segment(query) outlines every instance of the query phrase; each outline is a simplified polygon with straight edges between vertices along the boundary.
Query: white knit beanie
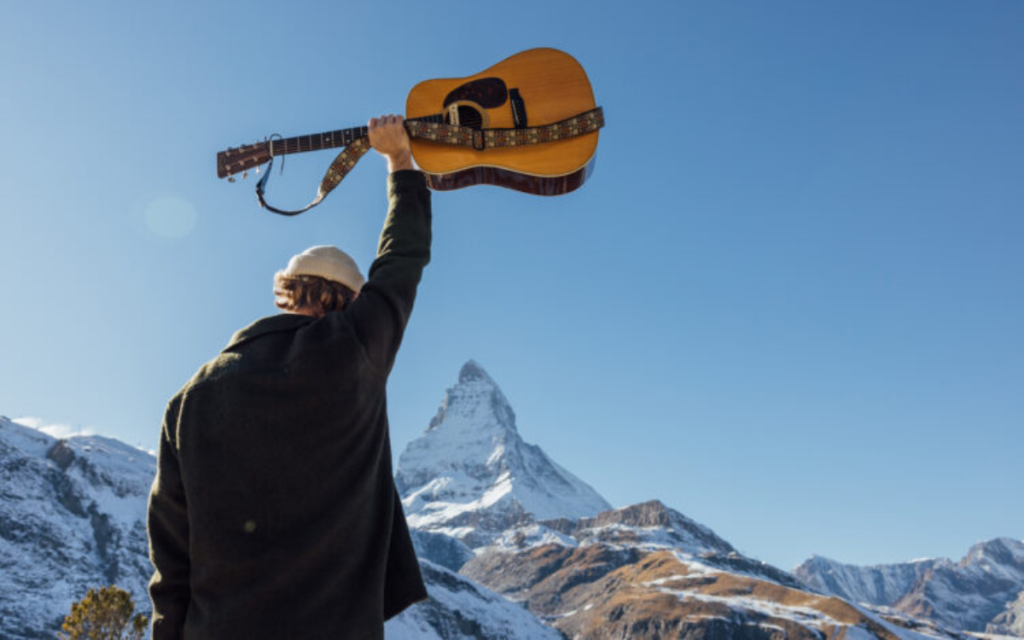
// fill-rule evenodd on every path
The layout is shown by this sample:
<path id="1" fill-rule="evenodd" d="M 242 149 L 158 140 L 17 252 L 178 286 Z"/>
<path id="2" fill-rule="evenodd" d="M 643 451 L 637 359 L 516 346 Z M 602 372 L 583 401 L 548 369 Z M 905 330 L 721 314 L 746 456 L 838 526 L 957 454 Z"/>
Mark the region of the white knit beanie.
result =
<path id="1" fill-rule="evenodd" d="M 310 248 L 298 255 L 292 257 L 283 273 L 288 276 L 303 275 L 312 275 L 343 284 L 356 292 L 360 291 L 364 283 L 365 279 L 354 260 L 348 254 L 333 246 L 323 245 Z"/>

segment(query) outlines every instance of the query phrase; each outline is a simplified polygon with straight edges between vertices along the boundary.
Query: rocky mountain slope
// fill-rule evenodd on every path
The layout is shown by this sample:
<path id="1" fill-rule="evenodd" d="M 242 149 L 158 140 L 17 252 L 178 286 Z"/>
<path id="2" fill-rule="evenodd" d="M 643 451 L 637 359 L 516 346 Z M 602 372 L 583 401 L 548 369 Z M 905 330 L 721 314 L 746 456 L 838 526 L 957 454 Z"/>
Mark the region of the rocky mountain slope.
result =
<path id="1" fill-rule="evenodd" d="M 939 627 L 885 616 L 836 597 L 822 596 L 803 587 L 792 574 L 740 554 L 722 539 L 656 500 L 602 513 L 593 518 L 545 521 L 511 530 L 491 545 L 479 549 L 459 572 L 519 603 L 570 638 L 653 638 L 676 637 L 739 638 L 922 638 L 927 636 L 912 629 L 925 630 L 930 638 L 958 638 L 963 636 Z"/>
<path id="2" fill-rule="evenodd" d="M 1024 591 L 1021 591 L 1015 600 L 1007 603 L 1005 610 L 995 617 L 991 622 L 986 625 L 986 629 L 992 633 L 1004 634 L 1015 637 L 1024 637 Z"/>
<path id="3" fill-rule="evenodd" d="M 794 570 L 794 574 L 808 587 L 855 602 L 876 606 L 881 611 L 890 611 L 926 619 L 954 628 L 991 633 L 1024 636 L 1024 542 L 1006 537 L 976 543 L 958 563 L 947 559 L 929 559 L 903 563 L 865 567 L 846 565 L 820 557 L 813 557 Z"/>

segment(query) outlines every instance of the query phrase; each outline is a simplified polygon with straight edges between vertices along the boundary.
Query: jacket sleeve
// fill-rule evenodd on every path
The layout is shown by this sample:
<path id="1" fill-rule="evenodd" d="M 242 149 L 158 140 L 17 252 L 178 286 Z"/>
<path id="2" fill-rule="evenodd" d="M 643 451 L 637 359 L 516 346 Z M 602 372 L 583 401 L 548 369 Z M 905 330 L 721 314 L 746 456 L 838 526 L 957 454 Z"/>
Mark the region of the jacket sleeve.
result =
<path id="1" fill-rule="evenodd" d="M 356 299 L 347 310 L 357 337 L 374 366 L 385 376 L 390 372 L 414 303 L 417 288 L 423 269 L 430 261 L 431 231 L 431 195 L 422 172 L 415 170 L 401 170 L 388 175 L 389 209 L 379 241 L 377 256 L 369 271 L 367 280 Z"/>
<path id="2" fill-rule="evenodd" d="M 147 514 L 150 558 L 156 570 L 149 583 L 149 592 L 153 607 L 152 622 L 152 640 L 181 639 L 190 597 L 189 527 L 186 502 L 176 447 L 177 418 L 180 405 L 180 395 L 172 399 L 168 405 L 162 428 L 158 452 L 157 473 L 150 493 Z"/>

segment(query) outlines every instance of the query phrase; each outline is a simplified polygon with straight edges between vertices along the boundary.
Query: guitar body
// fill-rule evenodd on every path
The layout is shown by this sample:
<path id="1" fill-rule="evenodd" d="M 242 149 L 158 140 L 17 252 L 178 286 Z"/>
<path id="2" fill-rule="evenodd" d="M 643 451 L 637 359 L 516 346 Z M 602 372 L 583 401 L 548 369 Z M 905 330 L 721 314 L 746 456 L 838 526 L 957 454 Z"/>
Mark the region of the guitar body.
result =
<path id="1" fill-rule="evenodd" d="M 471 77 L 427 80 L 416 85 L 408 95 L 405 118 L 415 162 L 426 176 L 427 185 L 434 190 L 451 190 L 479 184 L 491 184 L 539 195 L 559 195 L 573 191 L 584 183 L 592 171 L 603 115 L 595 103 L 591 85 L 581 65 L 570 55 L 552 48 L 538 48 L 520 52 Z M 276 135 L 251 143 L 217 153 L 217 175 L 234 183 L 236 173 L 245 178 L 248 170 L 267 164 L 267 169 L 255 188 L 261 206 L 281 215 L 295 215 L 316 206 L 344 177 L 369 148 L 367 127 L 357 127 L 286 138 Z M 316 199 L 304 208 L 287 212 L 266 204 L 264 190 L 273 158 L 283 155 L 343 147 L 322 181 Z"/>
<path id="2" fill-rule="evenodd" d="M 552 48 L 537 48 L 518 53 L 473 76 L 458 78 L 427 80 L 416 85 L 408 95 L 405 117 L 409 119 L 443 113 L 447 123 L 492 129 L 548 125 L 596 108 L 590 83 L 581 65 L 570 55 Z M 598 132 L 594 131 L 577 137 L 540 144 L 477 150 L 467 147 L 456 147 L 418 139 L 411 140 L 414 159 L 427 178 L 428 185 L 434 190 L 450 190 L 478 184 L 492 184 L 538 195 L 559 195 L 572 191 L 583 184 L 592 170 L 598 141 Z"/>

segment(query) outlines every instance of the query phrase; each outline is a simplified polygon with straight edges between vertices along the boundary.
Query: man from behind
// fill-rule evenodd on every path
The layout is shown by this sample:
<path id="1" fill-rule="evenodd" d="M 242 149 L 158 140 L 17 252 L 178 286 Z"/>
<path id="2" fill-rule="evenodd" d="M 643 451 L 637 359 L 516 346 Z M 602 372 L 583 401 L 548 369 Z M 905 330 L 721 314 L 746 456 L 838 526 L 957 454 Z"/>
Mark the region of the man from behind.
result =
<path id="1" fill-rule="evenodd" d="M 169 401 L 161 431 L 157 475 L 149 498 L 148 533 L 155 572 L 150 583 L 154 640 L 287 638 L 297 640 L 328 638 L 381 639 L 385 621 L 427 595 L 393 478 L 385 387 L 412 308 L 421 274 L 431 255 L 431 204 L 423 174 L 413 168 L 409 140 L 401 117 L 386 116 L 369 121 L 370 144 L 389 161 L 389 208 L 375 259 L 365 281 L 353 260 L 333 246 L 316 246 L 294 257 L 274 279 L 275 304 L 285 312 L 263 318 L 234 334 L 224 351 L 203 366 Z"/>

